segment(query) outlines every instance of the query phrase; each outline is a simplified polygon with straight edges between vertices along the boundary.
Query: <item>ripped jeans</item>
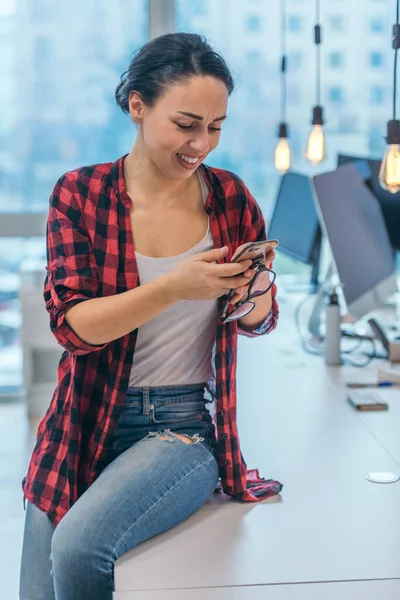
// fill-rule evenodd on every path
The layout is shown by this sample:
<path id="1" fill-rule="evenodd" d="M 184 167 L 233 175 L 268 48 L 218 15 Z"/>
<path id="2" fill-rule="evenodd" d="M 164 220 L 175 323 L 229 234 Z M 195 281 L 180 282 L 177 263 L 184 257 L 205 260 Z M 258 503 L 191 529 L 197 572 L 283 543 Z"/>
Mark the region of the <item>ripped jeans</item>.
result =
<path id="1" fill-rule="evenodd" d="M 106 465 L 96 480 L 81 496 L 55 528 L 46 514 L 28 501 L 27 505 L 20 575 L 20 600 L 112 600 L 114 588 L 114 564 L 119 557 L 141 543 L 170 529 L 196 512 L 212 495 L 218 484 L 218 470 L 214 429 L 204 396 L 204 385 L 130 388 L 116 429 Z"/>

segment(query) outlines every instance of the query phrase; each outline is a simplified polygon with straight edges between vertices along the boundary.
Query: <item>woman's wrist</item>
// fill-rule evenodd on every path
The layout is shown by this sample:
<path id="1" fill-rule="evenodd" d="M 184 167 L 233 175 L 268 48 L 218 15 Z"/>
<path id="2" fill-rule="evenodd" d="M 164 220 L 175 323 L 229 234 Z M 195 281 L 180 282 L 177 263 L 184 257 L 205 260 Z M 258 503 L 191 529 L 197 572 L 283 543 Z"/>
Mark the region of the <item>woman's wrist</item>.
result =
<path id="1" fill-rule="evenodd" d="M 254 309 L 247 315 L 239 319 L 239 323 L 242 328 L 250 331 L 259 327 L 264 321 L 270 312 L 272 308 L 272 295 L 271 290 L 265 294 L 256 298 L 251 299 L 255 304 Z"/>
<path id="2" fill-rule="evenodd" d="M 154 280 L 154 284 L 156 281 L 159 287 L 159 293 L 163 294 L 163 296 L 167 302 L 175 303 L 181 300 L 178 283 L 176 279 L 174 271 L 172 271 Z"/>

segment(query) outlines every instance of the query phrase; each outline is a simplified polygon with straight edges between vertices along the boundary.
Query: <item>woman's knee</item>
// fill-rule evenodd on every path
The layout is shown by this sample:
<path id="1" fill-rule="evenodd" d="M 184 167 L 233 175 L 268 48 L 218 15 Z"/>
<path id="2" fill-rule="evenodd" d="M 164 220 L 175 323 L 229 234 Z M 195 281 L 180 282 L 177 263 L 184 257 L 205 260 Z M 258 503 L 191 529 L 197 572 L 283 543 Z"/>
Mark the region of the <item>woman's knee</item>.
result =
<path id="1" fill-rule="evenodd" d="M 70 523 L 68 518 L 68 513 L 57 526 L 53 535 L 51 543 L 51 552 L 50 559 L 52 563 L 52 570 L 57 572 L 57 567 L 62 565 L 63 572 L 70 570 L 73 572 L 77 567 L 84 568 L 90 560 L 92 552 L 90 536 L 85 535 L 83 527 L 77 527 L 75 523 Z"/>
<path id="2" fill-rule="evenodd" d="M 107 570 L 111 569 L 115 561 L 111 548 L 112 536 L 107 535 L 99 519 L 102 519 L 104 525 L 104 516 L 99 515 L 96 519 L 94 515 L 88 516 L 80 511 L 75 511 L 78 505 L 74 505 L 57 526 L 52 538 L 51 549 L 51 559 L 55 575 L 60 572 L 58 568 L 62 568 L 64 574 L 69 572 L 78 577 L 80 573 L 84 574 L 87 569 L 92 570 L 102 565 Z"/>
<path id="3" fill-rule="evenodd" d="M 68 512 L 57 527 L 52 539 L 51 554 L 52 574 L 56 596 L 72 598 L 85 598 L 90 599 L 111 598 L 114 590 L 113 576 L 115 560 L 112 555 L 93 530 L 84 526 L 79 526 L 75 519 L 67 520 Z"/>

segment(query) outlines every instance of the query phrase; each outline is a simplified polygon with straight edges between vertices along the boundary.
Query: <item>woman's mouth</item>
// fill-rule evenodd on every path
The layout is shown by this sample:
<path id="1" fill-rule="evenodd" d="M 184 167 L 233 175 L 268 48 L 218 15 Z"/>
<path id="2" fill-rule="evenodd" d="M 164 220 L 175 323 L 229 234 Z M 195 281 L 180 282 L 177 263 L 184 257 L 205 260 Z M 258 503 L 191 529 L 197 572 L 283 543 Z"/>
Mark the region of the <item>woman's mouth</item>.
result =
<path id="1" fill-rule="evenodd" d="M 200 161 L 200 157 L 195 158 L 179 153 L 176 154 L 178 161 L 180 165 L 187 169 L 191 169 L 195 168 Z"/>

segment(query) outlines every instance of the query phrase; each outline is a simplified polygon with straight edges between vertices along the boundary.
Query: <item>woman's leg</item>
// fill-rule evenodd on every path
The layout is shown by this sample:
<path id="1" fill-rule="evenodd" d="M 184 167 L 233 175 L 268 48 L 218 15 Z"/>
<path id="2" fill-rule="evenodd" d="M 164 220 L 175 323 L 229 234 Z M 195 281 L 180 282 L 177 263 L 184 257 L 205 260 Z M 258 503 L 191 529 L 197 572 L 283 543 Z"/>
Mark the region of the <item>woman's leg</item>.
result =
<path id="1" fill-rule="evenodd" d="M 55 527 L 48 518 L 46 514 L 34 505 L 27 501 L 21 562 L 20 577 L 20 590 L 19 594 L 20 600 L 55 600 L 54 586 L 51 574 L 51 564 L 50 560 L 51 546 L 51 542 Z"/>
<path id="2" fill-rule="evenodd" d="M 111 600 L 114 589 L 114 564 L 120 556 L 141 543 L 175 526 L 197 511 L 212 495 L 218 483 L 218 468 L 216 460 L 206 446 L 193 437 L 179 436 L 168 431 L 149 434 L 117 457 L 100 475 L 72 507 L 56 528 L 52 540 L 52 567 L 56 600 Z"/>

